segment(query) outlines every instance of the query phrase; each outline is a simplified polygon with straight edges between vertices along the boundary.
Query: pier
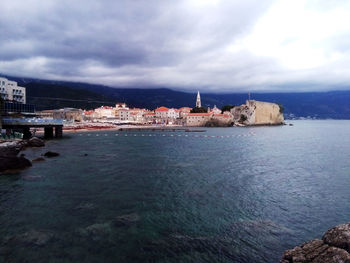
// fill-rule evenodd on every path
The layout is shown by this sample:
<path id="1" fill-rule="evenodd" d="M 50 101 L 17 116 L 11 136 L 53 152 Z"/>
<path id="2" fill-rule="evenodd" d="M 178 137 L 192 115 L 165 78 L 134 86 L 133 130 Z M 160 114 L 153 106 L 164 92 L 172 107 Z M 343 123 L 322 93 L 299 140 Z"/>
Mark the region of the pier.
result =
<path id="1" fill-rule="evenodd" d="M 45 120 L 47 119 L 27 118 L 6 118 L 2 120 L 2 128 L 7 130 L 11 130 L 20 131 L 23 133 L 23 139 L 29 139 L 31 136 L 30 128 L 44 128 L 44 136 L 46 139 L 57 138 L 62 138 L 63 134 L 63 124 L 62 120 L 51 119 Z"/>

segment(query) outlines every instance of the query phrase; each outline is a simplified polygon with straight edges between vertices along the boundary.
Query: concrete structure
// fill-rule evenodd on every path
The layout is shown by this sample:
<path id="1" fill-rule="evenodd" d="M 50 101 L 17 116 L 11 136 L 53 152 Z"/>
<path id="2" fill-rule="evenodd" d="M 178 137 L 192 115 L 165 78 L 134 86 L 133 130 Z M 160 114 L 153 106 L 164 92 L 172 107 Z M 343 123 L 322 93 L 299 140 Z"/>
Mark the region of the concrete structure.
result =
<path id="1" fill-rule="evenodd" d="M 3 120 L 3 127 L 1 128 L 8 130 L 19 131 L 23 133 L 23 139 L 29 139 L 32 135 L 30 131 L 30 128 L 44 128 L 44 137 L 48 139 L 56 137 L 57 138 L 61 138 L 63 135 L 63 124 L 61 120 L 55 120 L 33 119 L 28 119 L 24 118 L 18 119 L 10 118 L 6 118 L 4 119 Z"/>
<path id="2" fill-rule="evenodd" d="M 62 109 L 54 110 L 53 115 L 53 119 L 65 120 L 70 121 L 77 122 L 81 122 L 83 119 L 83 112 L 81 109 L 69 108 L 66 108 Z"/>
<path id="3" fill-rule="evenodd" d="M 284 123 L 284 118 L 279 105 L 274 103 L 266 102 L 251 100 L 247 100 L 245 104 L 232 108 L 231 111 L 235 123 L 241 123 L 247 125 L 276 125 Z"/>
<path id="4" fill-rule="evenodd" d="M 196 101 L 196 107 L 200 108 L 201 106 L 201 100 L 199 91 L 198 90 Z"/>
<path id="5" fill-rule="evenodd" d="M 26 89 L 17 85 L 17 82 L 8 80 L 8 79 L 0 77 L 0 94 L 2 99 L 6 101 L 11 101 L 26 104 Z"/>

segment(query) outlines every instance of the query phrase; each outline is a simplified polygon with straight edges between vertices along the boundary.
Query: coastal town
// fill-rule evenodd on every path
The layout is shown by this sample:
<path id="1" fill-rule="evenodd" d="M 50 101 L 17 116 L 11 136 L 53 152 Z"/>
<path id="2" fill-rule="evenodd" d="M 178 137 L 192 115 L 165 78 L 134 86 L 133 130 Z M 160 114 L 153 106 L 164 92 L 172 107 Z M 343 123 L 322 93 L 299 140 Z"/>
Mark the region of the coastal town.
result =
<path id="1" fill-rule="evenodd" d="M 160 106 L 155 109 L 134 108 L 122 102 L 116 102 L 114 106 L 103 106 L 93 109 L 83 109 L 73 108 L 51 109 L 39 111 L 35 111 L 35 105 L 26 104 L 26 88 L 18 86 L 17 82 L 9 80 L 5 78 L 0 78 L 0 91 L 3 104 L 1 128 L 3 137 L 22 133 L 25 138 L 29 138 L 37 132 L 44 131 L 47 138 L 62 136 L 63 131 L 69 131 L 99 129 L 117 129 L 128 126 L 137 127 L 220 127 L 238 126 L 261 125 L 279 125 L 284 123 L 283 110 L 280 105 L 273 103 L 257 101 L 248 99 L 245 104 L 239 106 L 227 105 L 220 109 L 215 105 L 211 108 L 202 106 L 201 96 L 199 90 L 194 100 L 193 105 L 185 105 L 180 108 L 169 108 L 165 106 Z"/>
<path id="2" fill-rule="evenodd" d="M 197 95 L 195 107 L 186 106 L 179 108 L 170 108 L 162 106 L 152 110 L 141 108 L 133 108 L 124 103 L 117 102 L 114 107 L 108 106 L 102 106 L 92 110 L 87 110 L 71 108 L 66 108 L 54 110 L 46 110 L 37 112 L 38 116 L 44 119 L 61 119 L 65 121 L 65 127 L 76 127 L 91 126 L 92 124 L 117 125 L 137 125 L 176 126 L 207 126 L 217 124 L 217 126 L 233 126 L 233 114 L 229 111 L 223 111 L 215 106 L 212 109 L 208 108 L 202 108 L 200 94 L 198 91 Z M 194 112 L 197 109 L 202 112 Z"/>

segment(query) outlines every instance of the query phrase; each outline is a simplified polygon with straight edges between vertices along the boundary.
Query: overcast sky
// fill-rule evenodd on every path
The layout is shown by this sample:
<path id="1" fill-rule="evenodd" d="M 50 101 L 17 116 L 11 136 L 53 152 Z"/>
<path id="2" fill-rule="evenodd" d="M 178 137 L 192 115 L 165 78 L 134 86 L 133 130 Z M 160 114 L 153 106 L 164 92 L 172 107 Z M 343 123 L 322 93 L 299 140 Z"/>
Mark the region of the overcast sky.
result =
<path id="1" fill-rule="evenodd" d="M 165 86 L 181 90 L 218 92 L 331 90 L 350 86 L 350 1 L 284 0 L 278 1 L 266 0 L 106 0 L 0 0 L 0 73 L 19 76 L 98 83 L 116 87 L 120 86 L 141 87 Z"/>

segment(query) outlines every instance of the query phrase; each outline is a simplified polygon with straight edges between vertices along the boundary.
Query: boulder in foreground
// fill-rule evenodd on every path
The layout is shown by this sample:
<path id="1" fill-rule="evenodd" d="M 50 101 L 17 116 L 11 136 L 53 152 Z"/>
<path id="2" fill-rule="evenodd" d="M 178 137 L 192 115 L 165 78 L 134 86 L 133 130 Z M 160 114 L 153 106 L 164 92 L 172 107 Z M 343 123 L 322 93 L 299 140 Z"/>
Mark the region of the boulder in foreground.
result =
<path id="1" fill-rule="evenodd" d="M 26 143 L 24 141 L 20 140 L 14 140 L 12 141 L 5 141 L 0 143 L 0 156 L 8 157 L 11 156 L 15 156 L 24 148 Z"/>
<path id="2" fill-rule="evenodd" d="M 14 156 L 0 156 L 0 172 L 3 172 L 7 170 L 12 170 L 23 169 L 32 166 L 32 163 L 27 159 L 22 156 L 18 157 Z"/>
<path id="3" fill-rule="evenodd" d="M 285 251 L 282 258 L 281 263 L 338 263 L 350 263 L 350 223 L 339 225 L 331 229 L 326 232 L 321 240 L 316 239 L 303 244 L 294 248 L 290 250 Z"/>
<path id="4" fill-rule="evenodd" d="M 45 142 L 42 140 L 36 137 L 32 137 L 32 138 L 28 140 L 27 145 L 27 146 L 32 147 L 41 147 L 45 146 Z"/>

